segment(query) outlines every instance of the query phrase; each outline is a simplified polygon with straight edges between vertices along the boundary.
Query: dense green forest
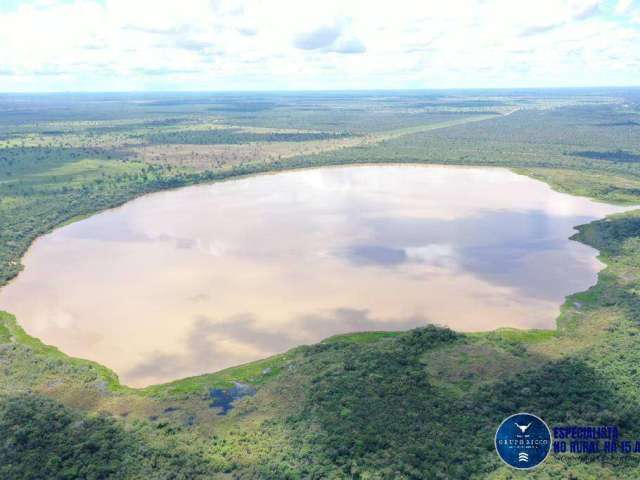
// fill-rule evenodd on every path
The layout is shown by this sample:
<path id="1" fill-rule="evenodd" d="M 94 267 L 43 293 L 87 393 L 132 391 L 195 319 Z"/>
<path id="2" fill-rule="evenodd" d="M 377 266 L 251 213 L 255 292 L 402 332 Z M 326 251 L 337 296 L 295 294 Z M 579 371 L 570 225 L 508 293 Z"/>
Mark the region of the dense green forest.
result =
<path id="1" fill-rule="evenodd" d="M 502 418 L 519 411 L 531 411 L 553 425 L 618 425 L 623 439 L 640 440 L 640 210 L 582 225 L 574 239 L 597 248 L 607 266 L 595 287 L 567 298 L 555 331 L 500 330 L 481 334 L 463 334 L 431 326 L 406 332 L 360 333 L 331 338 L 317 345 L 302 346 L 278 356 L 215 373 L 142 389 L 127 388 L 106 367 L 70 357 L 26 334 L 11 313 L 0 313 L 0 478 L 23 479 L 209 479 L 222 478 L 345 479 L 516 479 L 632 479 L 640 477 L 640 456 L 631 454 L 588 456 L 553 453 L 542 467 L 519 474 L 503 465 L 494 452 L 493 435 Z M 397 162 L 503 166 L 542 180 L 563 191 L 617 203 L 640 204 L 640 91 L 635 89 L 341 94 L 161 95 L 138 103 L 134 94 L 92 96 L 91 108 L 85 95 L 0 96 L 0 285 L 19 273 L 21 256 L 36 237 L 62 224 L 153 191 L 274 170 L 351 163 Z M 213 400 L 213 391 L 231 389 L 236 381 L 251 385 L 257 392 L 234 401 L 232 409 L 223 416 Z M 247 142 L 268 156 L 239 155 Z M 149 148 L 169 151 L 161 163 L 147 153 Z M 285 142 L 287 150 L 268 150 Z"/>

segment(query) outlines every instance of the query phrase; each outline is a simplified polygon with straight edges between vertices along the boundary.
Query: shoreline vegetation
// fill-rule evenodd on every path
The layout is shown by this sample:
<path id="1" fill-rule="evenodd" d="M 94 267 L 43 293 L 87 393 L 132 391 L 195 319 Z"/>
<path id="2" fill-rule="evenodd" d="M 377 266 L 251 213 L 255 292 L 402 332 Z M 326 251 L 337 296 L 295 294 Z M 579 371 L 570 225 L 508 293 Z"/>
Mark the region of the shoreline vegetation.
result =
<path id="1" fill-rule="evenodd" d="M 9 312 L 0 311 L 0 328 L 6 329 L 12 341 L 18 341 L 30 346 L 40 352 L 95 369 L 100 377 L 107 382 L 108 388 L 113 392 L 126 392 L 147 395 L 157 395 L 168 391 L 172 393 L 193 393 L 209 387 L 232 387 L 234 381 L 261 382 L 265 380 L 258 375 L 258 369 L 270 368 L 286 361 L 288 357 L 286 352 L 259 360 L 213 372 L 140 388 L 131 387 L 121 384 L 116 373 L 105 366 L 93 361 L 69 356 L 54 346 L 46 345 L 36 338 L 29 335 L 20 327 L 16 317 Z M 98 211 L 75 216 L 53 227 L 32 240 L 23 255 L 38 238 L 54 230 L 111 209 L 117 208 L 140 197 L 169 190 L 199 185 L 213 184 L 223 181 L 239 181 L 245 178 L 257 175 L 274 174 L 286 171 L 356 165 L 417 165 L 486 167 L 486 165 L 454 165 L 431 163 L 386 162 L 382 161 L 375 163 L 340 163 L 309 165 L 284 165 L 274 168 L 270 165 L 265 170 L 247 173 L 232 172 L 219 178 L 212 176 L 200 177 L 193 183 L 152 190 L 132 197 L 122 202 Z M 493 331 L 460 333 L 477 337 L 488 335 L 503 338 L 519 339 L 524 342 L 535 342 L 547 340 L 554 337 L 557 329 L 533 329 L 525 330 L 508 327 L 504 327 Z M 329 337 L 321 342 L 361 342 L 374 341 L 381 337 L 397 335 L 400 331 L 389 332 L 356 332 Z M 514 172 L 537 179 L 535 175 L 528 175 L 526 170 L 512 168 Z M 625 201 L 609 203 L 623 205 L 631 205 Z M 588 224 L 574 226 L 577 230 L 598 221 Z M 12 281 L 12 278 L 0 284 L 0 288 Z M 577 233 L 571 240 L 579 241 Z M 572 192 L 557 189 L 563 193 L 573 194 Z M 554 185 L 541 180 L 556 190 Z M 601 201 L 599 198 L 586 197 Z"/>
<path id="2" fill-rule="evenodd" d="M 316 478 L 495 478 L 637 478 L 640 468 L 632 457 L 551 456 L 542 467 L 524 476 L 503 466 L 493 452 L 492 433 L 503 418 L 516 411 L 532 411 L 551 424 L 618 425 L 622 438 L 640 439 L 640 297 L 640 210 L 632 210 L 579 226 L 573 239 L 597 249 L 605 266 L 593 288 L 566 297 L 555 330 L 501 330 L 465 334 L 431 326 L 404 332 L 363 332 L 338 336 L 259 361 L 208 374 L 135 390 L 119 384 L 115 374 L 99 364 L 70 357 L 26 334 L 12 315 L 0 311 L 0 427 L 10 429 L 21 418 L 43 419 L 30 433 L 36 436 L 53 423 L 70 449 L 82 443 L 71 426 L 77 421 L 94 424 L 95 450 L 83 460 L 62 455 L 63 466 L 86 478 L 167 478 L 179 471 L 184 478 Z M 28 126 L 20 125 L 21 140 L 1 138 L 5 124 L 0 129 L 0 266 L 3 285 L 20 271 L 19 260 L 33 240 L 56 227 L 156 191 L 274 171 L 336 165 L 396 163 L 505 167 L 545 182 L 558 191 L 623 205 L 640 205 L 640 163 L 631 160 L 640 149 L 640 129 L 625 122 L 640 118 L 640 94 L 632 90 L 624 102 L 607 97 L 535 99 L 537 107 L 512 98 L 512 113 L 435 129 L 424 129 L 362 145 L 320 149 L 314 144 L 307 153 L 245 161 L 238 151 L 219 153 L 222 163 L 203 165 L 139 159 L 125 138 L 84 137 L 67 124 L 62 146 L 51 146 Z M 256 395 L 237 402 L 227 416 L 209 407 L 211 388 L 231 388 L 237 381 L 257 387 Z M 0 447 L 0 457 L 14 459 L 0 468 L 0 473 L 11 478 L 29 478 L 30 462 Z M 49 446 L 25 445 L 12 436 L 17 452 L 45 455 L 51 478 L 64 478 Z M 247 124 L 263 127 L 283 112 L 246 116 Z M 445 446 L 462 441 L 471 446 L 465 451 L 452 451 Z M 202 162 L 201 153 L 186 147 L 193 162 Z M 308 125 L 325 132 L 324 117 Z M 223 120 L 238 125 L 239 118 Z"/>

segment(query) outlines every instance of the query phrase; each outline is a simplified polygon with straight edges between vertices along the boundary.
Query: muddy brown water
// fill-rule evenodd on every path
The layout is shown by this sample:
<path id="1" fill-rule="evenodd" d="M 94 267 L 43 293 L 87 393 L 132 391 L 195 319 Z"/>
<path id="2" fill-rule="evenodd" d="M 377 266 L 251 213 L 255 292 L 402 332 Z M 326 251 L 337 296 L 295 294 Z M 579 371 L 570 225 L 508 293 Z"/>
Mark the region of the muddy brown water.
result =
<path id="1" fill-rule="evenodd" d="M 593 286 L 602 265 L 596 258 L 597 250 L 568 239 L 575 231 L 573 227 L 624 209 L 552 191 L 546 184 L 499 168 L 388 165 L 326 168 L 279 173 L 152 194 L 53 231 L 35 241 L 24 258 L 25 271 L 0 291 L 0 308 L 14 313 L 27 332 L 71 355 L 94 360 L 115 370 L 126 385 L 143 386 L 216 370 L 254 360 L 339 333 L 373 330 L 401 330 L 433 323 L 464 331 L 491 330 L 500 327 L 553 328 L 564 296 Z"/>

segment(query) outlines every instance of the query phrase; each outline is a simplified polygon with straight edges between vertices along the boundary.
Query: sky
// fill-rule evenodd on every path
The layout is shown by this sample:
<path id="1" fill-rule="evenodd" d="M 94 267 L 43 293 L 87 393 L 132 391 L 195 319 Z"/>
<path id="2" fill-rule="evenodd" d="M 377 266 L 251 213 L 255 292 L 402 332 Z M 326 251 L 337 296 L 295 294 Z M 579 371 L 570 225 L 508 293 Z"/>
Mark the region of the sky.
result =
<path id="1" fill-rule="evenodd" d="M 640 86 L 640 0 L 184 0 L 0 0 L 0 92 L 114 91 L 324 90 L 608 86 Z"/>

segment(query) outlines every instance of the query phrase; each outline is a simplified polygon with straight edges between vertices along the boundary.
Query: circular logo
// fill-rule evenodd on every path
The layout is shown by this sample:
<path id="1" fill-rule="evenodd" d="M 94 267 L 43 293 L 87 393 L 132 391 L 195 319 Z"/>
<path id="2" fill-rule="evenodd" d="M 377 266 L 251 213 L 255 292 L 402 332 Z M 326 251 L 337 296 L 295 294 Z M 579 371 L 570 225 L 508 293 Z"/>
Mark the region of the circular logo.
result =
<path id="1" fill-rule="evenodd" d="M 501 423 L 496 432 L 495 439 L 495 447 L 500 458 L 508 465 L 517 469 L 529 469 L 534 468 L 540 464 L 547 458 L 551 447 L 551 433 L 546 423 L 537 416 L 527 413 L 518 413 L 507 418 Z"/>

